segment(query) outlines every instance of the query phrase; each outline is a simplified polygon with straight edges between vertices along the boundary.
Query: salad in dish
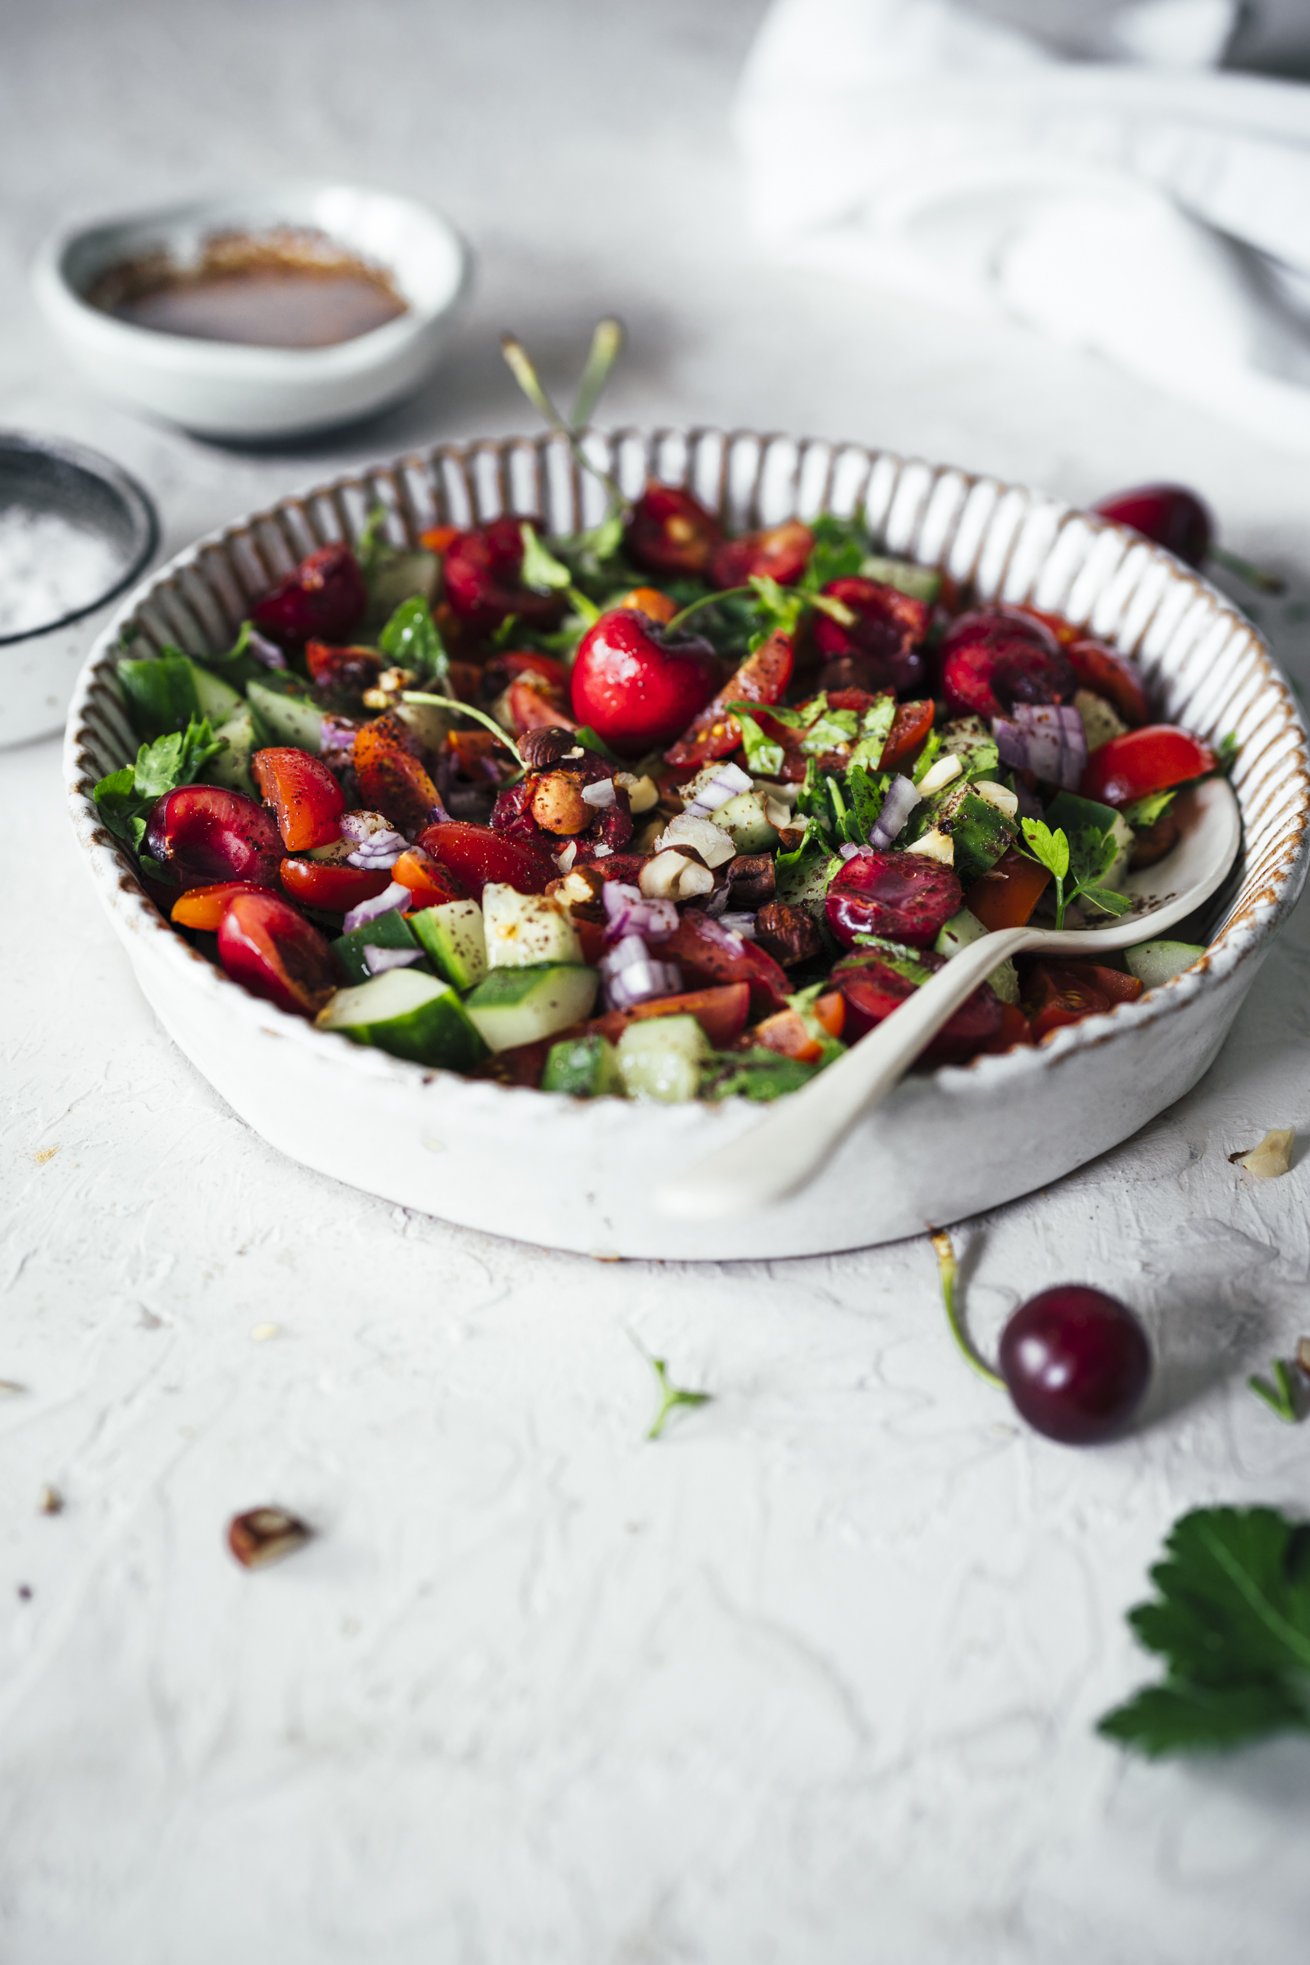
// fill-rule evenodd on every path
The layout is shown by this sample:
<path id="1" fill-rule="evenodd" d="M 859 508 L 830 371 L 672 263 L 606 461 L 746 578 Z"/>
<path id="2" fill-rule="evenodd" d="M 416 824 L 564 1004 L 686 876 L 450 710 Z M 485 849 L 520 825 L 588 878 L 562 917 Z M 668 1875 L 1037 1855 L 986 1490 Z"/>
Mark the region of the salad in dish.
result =
<path id="1" fill-rule="evenodd" d="M 859 519 L 826 514 L 735 536 L 685 488 L 653 481 L 587 533 L 552 538 L 528 515 L 429 530 L 413 550 L 386 544 L 380 512 L 357 544 L 323 545 L 259 599 L 226 654 L 123 652 L 116 672 L 141 750 L 95 789 L 100 816 L 132 852 L 151 898 L 243 987 L 324 1029 L 425 1065 L 563 1093 L 677 1100 L 780 1096 L 807 1081 L 982 932 L 1043 917 L 1060 926 L 1125 913 L 1120 874 L 1165 856 L 1176 839 L 1175 792 L 1226 762 L 1201 738 L 1156 718 L 1133 661 L 1056 616 L 976 600 L 939 572 L 885 556 Z M 1175 975 L 1201 952 L 1185 943 L 1146 943 L 1120 961 L 1004 963 L 933 1040 L 926 1066 L 1030 1043 Z"/>

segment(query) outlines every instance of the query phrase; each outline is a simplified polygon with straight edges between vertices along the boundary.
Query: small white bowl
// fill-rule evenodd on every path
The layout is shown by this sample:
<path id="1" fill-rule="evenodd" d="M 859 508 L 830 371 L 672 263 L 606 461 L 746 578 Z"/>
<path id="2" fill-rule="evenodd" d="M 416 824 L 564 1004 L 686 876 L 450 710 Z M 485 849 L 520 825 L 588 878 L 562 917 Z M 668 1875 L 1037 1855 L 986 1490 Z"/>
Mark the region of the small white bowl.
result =
<path id="1" fill-rule="evenodd" d="M 154 209 L 129 217 L 62 230 L 44 243 L 34 267 L 34 287 L 47 318 L 78 365 L 107 392 L 198 434 L 221 438 L 274 438 L 300 435 L 359 417 L 409 393 L 438 362 L 469 285 L 472 255 L 451 222 L 412 199 L 350 186 L 294 181 Z M 117 319 L 85 298 L 99 277 L 114 266 L 160 251 L 184 264 L 195 261 L 209 236 L 226 232 L 262 234 L 290 228 L 319 232 L 361 259 L 388 272 L 407 307 L 400 317 L 351 340 L 319 349 L 264 347 L 173 335 Z"/>
<path id="2" fill-rule="evenodd" d="M 0 431 L 0 507 L 54 515 L 101 539 L 110 550 L 112 565 L 98 591 L 56 617 L 22 632 L 0 636 L 0 748 L 25 742 L 61 728 L 87 648 L 99 635 L 119 598 L 142 574 L 158 546 L 158 524 L 154 507 L 140 485 L 112 461 L 82 446 L 29 434 Z"/>

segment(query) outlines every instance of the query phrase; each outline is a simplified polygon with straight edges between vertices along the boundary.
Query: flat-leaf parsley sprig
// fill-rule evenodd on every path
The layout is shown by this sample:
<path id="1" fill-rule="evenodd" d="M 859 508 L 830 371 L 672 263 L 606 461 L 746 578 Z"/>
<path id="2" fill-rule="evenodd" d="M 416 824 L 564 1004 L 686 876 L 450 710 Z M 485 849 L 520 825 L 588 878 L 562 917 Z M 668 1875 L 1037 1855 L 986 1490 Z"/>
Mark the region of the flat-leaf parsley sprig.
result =
<path id="1" fill-rule="evenodd" d="M 1090 827 L 1077 829 L 1072 842 L 1062 828 L 1051 829 L 1045 822 L 1025 817 L 1022 821 L 1023 844 L 1018 850 L 1053 874 L 1055 885 L 1055 928 L 1063 929 L 1066 911 L 1077 900 L 1116 918 L 1128 912 L 1132 905 L 1129 898 L 1102 884 L 1118 853 L 1114 833 Z"/>

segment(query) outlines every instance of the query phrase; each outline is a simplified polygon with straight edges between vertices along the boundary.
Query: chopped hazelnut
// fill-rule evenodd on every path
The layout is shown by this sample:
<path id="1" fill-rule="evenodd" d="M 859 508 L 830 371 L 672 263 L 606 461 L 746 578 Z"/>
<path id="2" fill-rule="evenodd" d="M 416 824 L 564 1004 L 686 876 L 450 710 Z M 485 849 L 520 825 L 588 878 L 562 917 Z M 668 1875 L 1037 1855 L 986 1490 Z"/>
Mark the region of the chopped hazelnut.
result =
<path id="1" fill-rule="evenodd" d="M 542 829 L 557 835 L 572 836 L 585 830 L 596 815 L 583 799 L 577 778 L 568 772 L 552 770 L 541 777 L 534 787 L 531 800 L 532 817 Z"/>
<path id="2" fill-rule="evenodd" d="M 261 1568 L 283 1559 L 305 1544 L 312 1532 L 304 1522 L 284 1509 L 274 1506 L 261 1506 L 235 1516 L 229 1524 L 227 1535 L 230 1550 L 240 1565 L 250 1569 Z"/>

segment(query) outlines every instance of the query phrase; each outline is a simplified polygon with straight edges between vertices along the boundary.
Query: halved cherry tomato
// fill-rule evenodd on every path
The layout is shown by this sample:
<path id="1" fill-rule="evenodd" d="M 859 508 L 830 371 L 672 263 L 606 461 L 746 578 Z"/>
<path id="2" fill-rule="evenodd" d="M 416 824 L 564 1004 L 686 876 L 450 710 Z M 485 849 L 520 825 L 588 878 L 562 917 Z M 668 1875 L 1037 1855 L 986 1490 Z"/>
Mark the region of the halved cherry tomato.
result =
<path id="1" fill-rule="evenodd" d="M 1030 1046 L 1034 1040 L 1027 1016 L 1017 1005 L 1002 1003 L 1001 1008 L 1001 1022 L 996 1034 L 979 1048 L 989 1053 L 1000 1053 L 1019 1045 Z"/>
<path id="2" fill-rule="evenodd" d="M 345 913 L 362 902 L 377 897 L 391 882 L 387 870 L 371 870 L 352 866 L 342 861 L 319 861 L 286 857 L 280 864 L 280 881 L 285 892 L 302 906 L 330 913 Z"/>
<path id="3" fill-rule="evenodd" d="M 494 831 L 490 827 L 466 821 L 445 820 L 429 825 L 420 836 L 418 845 L 460 880 L 471 895 L 478 898 L 487 882 L 504 883 L 524 893 L 542 893 L 559 872 L 550 856 L 532 844 Z"/>
<path id="4" fill-rule="evenodd" d="M 1065 651 L 1080 685 L 1106 699 L 1129 726 L 1143 725 L 1150 713 L 1149 701 L 1142 681 L 1129 662 L 1115 651 L 1094 640 L 1081 638 L 1069 641 Z"/>
<path id="5" fill-rule="evenodd" d="M 415 752 L 415 740 L 404 721 L 390 712 L 361 727 L 354 740 L 352 760 L 362 804 L 381 813 L 401 831 L 410 836 L 443 810 L 436 784 Z"/>
<path id="6" fill-rule="evenodd" d="M 647 586 L 640 586 L 630 590 L 615 603 L 616 607 L 642 612 L 655 621 L 665 624 L 678 612 L 678 603 L 657 589 Z"/>
<path id="7" fill-rule="evenodd" d="M 283 644 L 293 645 L 316 639 L 334 643 L 344 643 L 365 614 L 368 600 L 367 585 L 354 551 L 343 542 L 335 542 L 315 550 L 251 607 L 251 617 L 257 629 Z"/>
<path id="8" fill-rule="evenodd" d="M 568 669 L 559 659 L 535 650 L 508 650 L 498 652 L 489 658 L 483 671 L 487 693 L 496 693 L 519 677 L 536 677 L 550 689 L 566 694 L 568 687 Z"/>
<path id="9" fill-rule="evenodd" d="M 899 705 L 879 762 L 879 769 L 889 771 L 896 769 L 919 750 L 932 728 L 935 718 L 935 705 L 931 700 L 906 702 Z"/>
<path id="10" fill-rule="evenodd" d="M 415 910 L 467 898 L 467 890 L 454 874 L 419 847 L 411 847 L 399 855 L 390 871 L 390 879 L 409 889 L 411 894 L 410 907 Z"/>
<path id="11" fill-rule="evenodd" d="M 616 1042 L 630 1024 L 664 1016 L 686 1014 L 694 1017 L 713 1046 L 721 1050 L 730 1046 L 744 1030 L 749 1012 L 750 990 L 745 980 L 683 993 L 640 1004 L 627 1011 L 611 1011 L 592 1021 L 588 1028 Z"/>
<path id="12" fill-rule="evenodd" d="M 783 1008 L 790 987 L 784 970 L 764 949 L 744 939 L 739 949 L 699 912 L 690 909 L 681 916 L 675 931 L 655 944 L 659 957 L 675 959 L 699 987 L 745 982 L 749 985 L 751 1008 L 757 1017 Z"/>
<path id="13" fill-rule="evenodd" d="M 196 930 L 215 932 L 230 900 L 236 895 L 250 892 L 267 893 L 272 890 L 239 882 L 220 882 L 188 889 L 172 905 L 170 918 L 174 924 Z"/>
<path id="14" fill-rule="evenodd" d="M 790 520 L 778 525 L 724 541 L 712 555 L 709 578 L 715 588 L 724 589 L 745 584 L 751 576 L 769 577 L 785 587 L 799 580 L 809 562 L 814 546 L 814 537 L 809 527 L 799 520 Z"/>
<path id="15" fill-rule="evenodd" d="M 459 537 L 460 527 L 448 524 L 443 524 L 429 528 L 421 533 L 419 543 L 422 548 L 439 556 L 443 556 L 455 538 Z"/>
<path id="16" fill-rule="evenodd" d="M 320 759 L 294 747 L 274 747 L 256 751 L 250 765 L 261 796 L 272 805 L 283 842 L 289 851 L 303 851 L 329 843 L 340 835 L 339 821 L 345 809 L 345 798 L 338 780 Z"/>
<path id="17" fill-rule="evenodd" d="M 1143 992 L 1144 986 L 1141 980 L 1125 971 L 1090 961 L 1077 960 L 1062 965 L 1067 973 L 1075 975 L 1083 985 L 1093 988 L 1112 1002 L 1136 1000 Z"/>
<path id="18" fill-rule="evenodd" d="M 1035 965 L 1029 977 L 1026 990 L 1033 1036 L 1038 1042 L 1053 1030 L 1110 1009 L 1115 1002 L 1135 1000 L 1143 988 L 1137 979 L 1099 964 L 1085 962 L 1041 963 Z"/>
<path id="19" fill-rule="evenodd" d="M 1200 777 L 1215 769 L 1216 756 L 1209 746 L 1177 726 L 1160 724 L 1141 727 L 1110 739 L 1089 756 L 1080 787 L 1083 796 L 1118 806 Z"/>
<path id="20" fill-rule="evenodd" d="M 753 1035 L 755 1043 L 802 1062 L 815 1062 L 822 1054 L 822 1045 L 812 1033 L 800 1012 L 789 1007 L 767 1018 L 756 1027 Z M 845 999 L 840 992 L 829 992 L 817 998 L 812 1007 L 812 1015 L 829 1037 L 840 1038 L 845 1022 Z"/>
<path id="21" fill-rule="evenodd" d="M 741 742 L 741 727 L 726 707 L 735 700 L 772 704 L 780 701 L 792 677 L 794 657 L 792 637 L 778 630 L 742 663 L 730 679 L 665 754 L 668 763 L 688 769 L 730 754 Z"/>
<path id="22" fill-rule="evenodd" d="M 966 892 L 965 905 L 989 931 L 1026 925 L 1051 878 L 1048 870 L 1011 848 L 1002 857 L 991 870 L 979 878 Z"/>
<path id="23" fill-rule="evenodd" d="M 327 940 L 291 903 L 272 893 L 252 889 L 229 900 L 218 926 L 218 955 L 225 972 L 251 992 L 292 1013 L 312 1018 L 335 988 L 335 974 Z"/>
<path id="24" fill-rule="evenodd" d="M 572 730 L 579 727 L 565 706 L 565 698 L 551 690 L 541 688 L 528 678 L 520 678 L 511 683 L 505 696 L 505 706 L 516 736 L 539 728 L 563 728 Z"/>
<path id="25" fill-rule="evenodd" d="M 712 553 L 724 535 L 719 520 L 688 491 L 651 480 L 632 507 L 625 533 L 625 544 L 630 557 L 642 568 L 659 574 L 706 573 Z"/>

